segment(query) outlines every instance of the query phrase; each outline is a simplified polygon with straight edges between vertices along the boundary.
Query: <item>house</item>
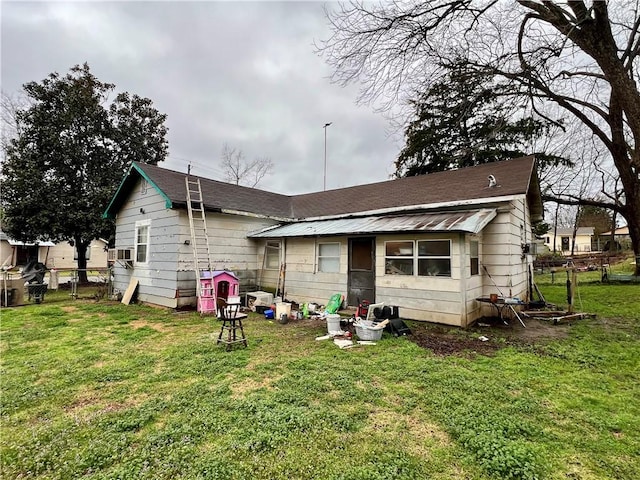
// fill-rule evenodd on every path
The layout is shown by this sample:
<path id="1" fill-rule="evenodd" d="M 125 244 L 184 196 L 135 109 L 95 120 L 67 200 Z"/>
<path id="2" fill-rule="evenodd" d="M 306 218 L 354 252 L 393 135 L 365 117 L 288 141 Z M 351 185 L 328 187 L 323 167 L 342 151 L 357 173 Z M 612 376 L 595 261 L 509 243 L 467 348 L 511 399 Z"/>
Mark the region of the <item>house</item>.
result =
<path id="1" fill-rule="evenodd" d="M 527 299 L 532 259 L 528 245 L 534 241 L 531 223 L 542 219 L 543 210 L 534 157 L 526 157 L 472 167 L 314 193 L 289 196 L 200 178 L 213 264 L 211 270 L 232 270 L 242 285 L 259 283 L 262 288 L 275 288 L 282 266 L 287 299 L 324 304 L 336 291 L 345 294 L 347 304 L 354 307 L 361 299 L 399 306 L 401 317 L 464 326 L 489 313 L 492 306 L 475 300 L 495 293 Z M 124 291 L 133 277 L 138 281 L 138 300 L 174 308 L 196 304 L 196 278 L 186 203 L 185 174 L 150 165 L 133 163 L 103 215 L 115 219 L 118 257 L 114 270 L 115 288 Z"/>
<path id="2" fill-rule="evenodd" d="M 54 243 L 49 241 L 33 243 L 26 243 L 12 239 L 4 232 L 0 230 L 0 265 L 7 267 L 23 266 L 32 260 L 36 260 L 45 263 L 49 249 L 55 245 Z"/>
<path id="3" fill-rule="evenodd" d="M 21 267 L 25 265 L 31 260 L 36 260 L 44 264 L 49 268 L 62 269 L 70 269 L 77 268 L 77 251 L 66 241 L 57 243 L 46 241 L 34 243 L 26 243 L 14 240 L 7 236 L 4 232 L 0 231 L 0 264 L 5 264 L 6 266 Z M 107 269 L 107 244 L 105 240 L 98 239 L 92 241 L 87 251 L 87 269 Z"/>
<path id="4" fill-rule="evenodd" d="M 574 240 L 574 228 L 564 228 L 558 227 L 555 232 L 551 230 L 544 235 L 544 244 L 552 251 L 560 252 L 566 255 L 570 255 L 573 249 L 573 254 L 587 253 L 592 251 L 592 242 L 594 234 L 594 227 L 577 227 L 575 238 Z"/>

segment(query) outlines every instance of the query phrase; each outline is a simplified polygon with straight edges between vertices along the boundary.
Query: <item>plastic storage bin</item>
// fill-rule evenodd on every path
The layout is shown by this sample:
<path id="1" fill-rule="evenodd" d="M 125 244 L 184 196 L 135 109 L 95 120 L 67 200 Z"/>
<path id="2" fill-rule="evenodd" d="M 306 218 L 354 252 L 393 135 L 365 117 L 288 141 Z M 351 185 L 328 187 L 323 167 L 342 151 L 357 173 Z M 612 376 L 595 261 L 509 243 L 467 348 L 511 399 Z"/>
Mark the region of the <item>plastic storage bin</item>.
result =
<path id="1" fill-rule="evenodd" d="M 384 327 L 380 327 L 374 326 L 374 323 L 370 321 L 361 321 L 353 325 L 356 327 L 356 334 L 360 340 L 374 341 L 381 339 Z"/>

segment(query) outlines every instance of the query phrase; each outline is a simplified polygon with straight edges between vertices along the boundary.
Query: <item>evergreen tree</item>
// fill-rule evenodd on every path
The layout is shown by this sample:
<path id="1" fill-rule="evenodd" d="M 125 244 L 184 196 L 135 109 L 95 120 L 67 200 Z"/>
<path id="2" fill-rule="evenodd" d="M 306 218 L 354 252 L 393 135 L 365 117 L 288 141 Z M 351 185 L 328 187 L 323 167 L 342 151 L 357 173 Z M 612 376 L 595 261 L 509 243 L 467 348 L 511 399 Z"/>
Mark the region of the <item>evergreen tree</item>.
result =
<path id="1" fill-rule="evenodd" d="M 8 144 L 2 172 L 2 205 L 5 215 L 3 229 L 12 237 L 25 242 L 38 240 L 67 241 L 76 247 L 81 280 L 86 280 L 86 249 L 94 238 L 110 238 L 114 229 L 113 221 L 101 217 L 131 160 L 156 164 L 164 159 L 167 153 L 166 129 L 163 124 L 167 117 L 153 108 L 150 100 L 135 98 L 128 102 L 128 96 L 119 96 L 110 110 L 104 106 L 115 85 L 100 82 L 90 71 L 90 67 L 86 64 L 73 67 L 67 75 L 51 74 L 41 82 L 31 82 L 24 85 L 24 90 L 29 100 L 29 106 L 16 112 L 20 128 L 17 135 Z"/>
<path id="2" fill-rule="evenodd" d="M 397 177 L 418 175 L 459 168 L 524 156 L 535 153 L 541 164 L 567 162 L 558 157 L 547 155 L 543 152 L 531 152 L 531 146 L 535 140 L 547 133 L 549 123 L 529 117 L 513 118 L 510 113 L 511 109 L 503 102 L 510 87 L 493 83 L 490 78 L 472 74 L 465 69 L 466 62 L 461 60 L 454 63 L 443 80 L 434 84 L 425 92 L 410 102 L 416 114 L 405 130 L 405 145 L 395 163 Z"/>

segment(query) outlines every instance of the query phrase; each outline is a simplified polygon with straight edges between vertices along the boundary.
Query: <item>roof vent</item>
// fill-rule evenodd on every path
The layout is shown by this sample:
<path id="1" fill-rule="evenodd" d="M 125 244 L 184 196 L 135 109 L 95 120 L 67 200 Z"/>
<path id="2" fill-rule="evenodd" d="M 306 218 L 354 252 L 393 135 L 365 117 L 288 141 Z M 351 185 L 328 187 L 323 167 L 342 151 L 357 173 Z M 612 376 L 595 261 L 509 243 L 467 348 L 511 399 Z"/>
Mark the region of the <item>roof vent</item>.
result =
<path id="1" fill-rule="evenodd" d="M 488 187 L 494 187 L 498 184 L 497 183 L 496 179 L 494 175 L 489 175 L 487 178 L 489 183 Z"/>

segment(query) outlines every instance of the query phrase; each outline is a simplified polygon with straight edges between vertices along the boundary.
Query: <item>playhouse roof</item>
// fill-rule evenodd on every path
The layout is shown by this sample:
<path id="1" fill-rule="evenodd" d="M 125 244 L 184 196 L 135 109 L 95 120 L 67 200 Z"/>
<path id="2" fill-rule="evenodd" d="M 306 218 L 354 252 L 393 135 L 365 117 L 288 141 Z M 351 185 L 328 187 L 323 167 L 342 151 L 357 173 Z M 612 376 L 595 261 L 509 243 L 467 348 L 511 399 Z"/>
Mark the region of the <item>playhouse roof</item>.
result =
<path id="1" fill-rule="evenodd" d="M 289 196 L 222 182 L 202 177 L 191 177 L 200 179 L 205 210 L 263 216 L 286 221 L 327 217 L 383 213 L 495 202 L 519 195 L 526 195 L 530 201 L 532 216 L 541 218 L 542 206 L 534 157 L 530 156 L 454 170 L 306 194 Z M 129 193 L 140 177 L 145 178 L 165 199 L 167 208 L 186 208 L 186 198 L 185 173 L 146 164 L 133 163 L 105 212 L 105 217 L 113 217 L 126 200 Z M 490 187 L 488 181 L 490 174 L 496 179 L 496 186 Z"/>

